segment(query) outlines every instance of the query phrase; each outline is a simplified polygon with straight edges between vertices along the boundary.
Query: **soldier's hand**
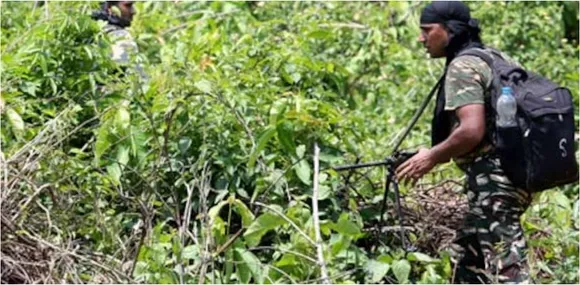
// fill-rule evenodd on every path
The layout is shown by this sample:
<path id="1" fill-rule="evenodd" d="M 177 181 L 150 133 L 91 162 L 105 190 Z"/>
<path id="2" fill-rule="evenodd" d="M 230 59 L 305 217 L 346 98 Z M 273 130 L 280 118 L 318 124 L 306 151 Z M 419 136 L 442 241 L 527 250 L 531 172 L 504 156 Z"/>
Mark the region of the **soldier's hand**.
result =
<path id="1" fill-rule="evenodd" d="M 411 181 L 413 186 L 419 179 L 432 169 L 436 164 L 434 159 L 431 154 L 430 150 L 426 148 L 421 148 L 418 153 L 409 159 L 399 166 L 396 170 L 396 175 L 399 182 L 403 184 L 407 184 Z"/>

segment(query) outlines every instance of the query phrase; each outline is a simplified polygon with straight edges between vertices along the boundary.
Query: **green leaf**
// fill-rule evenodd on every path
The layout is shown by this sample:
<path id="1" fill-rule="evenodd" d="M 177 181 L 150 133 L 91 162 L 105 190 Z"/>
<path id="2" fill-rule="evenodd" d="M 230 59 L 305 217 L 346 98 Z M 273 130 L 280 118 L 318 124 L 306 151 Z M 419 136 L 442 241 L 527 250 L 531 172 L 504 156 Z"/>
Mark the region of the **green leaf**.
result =
<path id="1" fill-rule="evenodd" d="M 327 199 L 331 197 L 331 192 L 332 194 L 331 188 L 325 185 L 320 185 L 319 187 L 318 200 L 322 201 L 323 200 Z"/>
<path id="2" fill-rule="evenodd" d="M 127 165 L 127 164 L 129 160 L 129 151 L 130 151 L 129 147 L 123 145 L 119 145 L 117 149 L 117 158 L 116 158 L 119 164 L 123 166 Z"/>
<path id="3" fill-rule="evenodd" d="M 180 139 L 178 143 L 178 147 L 181 153 L 182 154 L 186 154 L 187 151 L 190 147 L 192 143 L 192 141 L 190 138 L 184 137 Z"/>
<path id="4" fill-rule="evenodd" d="M 236 273 L 237 276 L 240 284 L 248 284 L 250 280 L 251 276 L 251 272 L 248 265 L 246 264 L 245 263 L 241 256 L 241 253 L 236 249 L 234 252 L 234 257 Z"/>
<path id="5" fill-rule="evenodd" d="M 424 284 L 437 284 L 444 283 L 440 275 L 436 272 L 434 263 L 426 266 L 425 270 L 422 275 L 419 283 Z"/>
<path id="6" fill-rule="evenodd" d="M 247 270 L 249 270 L 254 278 L 254 283 L 262 283 L 262 268 L 261 270 L 262 265 L 259 259 L 251 252 L 245 249 L 237 247 L 235 250 L 244 264 Z M 248 283 L 247 281 L 243 283 Z"/>
<path id="7" fill-rule="evenodd" d="M 284 115 L 289 105 L 288 99 L 286 98 L 281 98 L 274 102 L 273 102 L 270 108 L 269 115 L 269 124 L 272 125 L 276 125 L 281 122 L 282 123 L 284 123 Z"/>
<path id="8" fill-rule="evenodd" d="M 305 154 L 305 149 L 306 149 L 305 145 L 298 145 L 300 146 L 296 147 L 296 154 L 298 158 L 303 158 Z"/>
<path id="9" fill-rule="evenodd" d="M 153 106 L 151 107 L 151 111 L 155 113 L 165 113 L 167 108 L 170 106 L 169 99 L 168 101 L 167 95 L 162 94 L 156 95 L 154 92 L 155 88 L 148 89 L 148 93 L 154 93 L 151 95 L 153 98 Z"/>
<path id="10" fill-rule="evenodd" d="M 254 246 L 258 245 L 263 235 L 268 231 L 274 229 L 279 226 L 283 225 L 287 222 L 285 220 L 277 215 L 268 212 L 259 216 L 248 228 L 244 234 L 244 237 L 246 241 L 248 246 Z"/>
<path id="11" fill-rule="evenodd" d="M 227 200 L 222 201 L 213 207 L 208 211 L 208 215 L 211 221 L 215 220 L 218 215 L 220 211 L 223 206 L 229 203 L 229 199 Z"/>
<path id="12" fill-rule="evenodd" d="M 117 185 L 120 183 L 120 179 L 122 172 L 122 171 L 118 163 L 114 163 L 112 164 L 107 166 L 106 169 L 108 174 L 116 185 Z"/>
<path id="13" fill-rule="evenodd" d="M 88 55 L 89 59 L 93 59 L 93 57 L 92 53 L 89 48 L 88 46 L 84 46 L 83 48 L 87 55 Z M 45 71 L 44 71 L 45 73 L 47 72 Z"/>
<path id="14" fill-rule="evenodd" d="M 325 30 L 315 30 L 317 31 L 310 32 L 308 35 L 308 37 L 315 39 L 326 39 L 330 37 L 331 35 L 331 33 L 329 31 Z"/>
<path id="15" fill-rule="evenodd" d="M 294 142 L 293 129 L 293 124 L 287 121 L 283 121 L 283 122 L 277 124 L 276 131 L 277 129 L 277 136 L 279 141 L 282 146 L 289 154 L 294 154 L 292 153 L 296 150 L 296 146 Z"/>
<path id="16" fill-rule="evenodd" d="M 408 261 L 403 259 L 404 260 L 400 260 L 393 262 L 391 267 L 394 274 L 397 279 L 400 283 L 406 283 L 408 282 L 408 278 L 411 270 L 411 266 L 409 262 Z"/>
<path id="17" fill-rule="evenodd" d="M 258 157 L 267 144 L 270 139 L 276 134 L 276 130 L 273 126 L 268 126 L 264 132 L 263 132 L 258 141 L 256 148 L 250 155 L 250 157 L 248 163 L 248 168 L 253 168 Z"/>
<path id="18" fill-rule="evenodd" d="M 40 65 L 42 70 L 44 74 L 46 74 L 50 71 L 48 71 L 48 67 L 47 65 L 45 56 L 41 55 L 40 56 Z M 89 48 L 87 47 L 85 46 L 85 48 Z"/>
<path id="19" fill-rule="evenodd" d="M 126 107 L 122 106 L 120 106 L 117 111 L 117 115 L 116 113 L 114 124 L 120 131 L 124 131 L 129 129 L 130 125 L 130 114 Z"/>
<path id="20" fill-rule="evenodd" d="M 241 217 L 242 219 L 242 226 L 245 228 L 249 226 L 255 218 L 253 214 L 250 210 L 241 200 L 237 199 L 235 199 L 233 203 L 234 209 Z"/>
<path id="21" fill-rule="evenodd" d="M 111 144 L 109 140 L 109 135 L 110 129 L 109 124 L 105 124 L 107 123 L 101 125 L 97 134 L 95 145 L 95 159 L 98 165 L 101 157 L 107 149 L 111 146 Z"/>
<path id="22" fill-rule="evenodd" d="M 201 80 L 197 82 L 194 85 L 196 88 L 205 93 L 211 93 L 212 91 L 212 86 L 210 82 L 206 80 Z"/>
<path id="23" fill-rule="evenodd" d="M 195 260 L 199 259 L 199 250 L 197 246 L 195 245 L 189 245 L 184 248 L 182 252 L 182 258 L 186 260 Z"/>
<path id="24" fill-rule="evenodd" d="M 40 83 L 36 82 L 24 82 L 20 87 L 21 90 L 25 93 L 27 93 L 33 96 L 35 96 L 37 90 L 40 85 Z"/>
<path id="25" fill-rule="evenodd" d="M 423 253 L 417 252 L 412 252 L 410 253 L 409 253 L 407 258 L 409 261 L 413 261 L 426 262 L 428 263 L 433 262 L 437 262 L 438 260 L 431 257 L 430 256 Z"/>
<path id="26" fill-rule="evenodd" d="M 351 222 L 348 218 L 348 214 L 342 214 L 339 218 L 338 222 L 336 224 L 333 228 L 335 231 L 344 235 L 354 237 L 358 236 L 360 233 L 360 229 L 355 223 Z"/>
<path id="27" fill-rule="evenodd" d="M 56 96 L 58 89 L 56 83 L 53 78 L 49 78 L 49 83 L 50 83 L 53 94 L 55 94 Z"/>
<path id="28" fill-rule="evenodd" d="M 310 165 L 305 160 L 301 160 L 298 164 L 293 167 L 297 176 L 303 183 L 307 185 L 311 185 L 311 177 L 312 173 Z"/>
<path id="29" fill-rule="evenodd" d="M 341 234 L 333 234 L 331 237 L 330 243 L 331 247 L 331 252 L 334 256 L 338 254 L 342 251 L 348 249 L 351 243 L 351 238 Z"/>
<path id="30" fill-rule="evenodd" d="M 225 280 L 225 284 L 232 284 L 233 282 L 231 281 L 233 276 L 234 268 L 234 260 L 235 262 L 234 255 L 234 250 L 233 248 L 229 248 L 225 253 L 225 272 L 224 276 Z"/>
<path id="31" fill-rule="evenodd" d="M 8 119 L 13 131 L 18 134 L 24 131 L 24 123 L 21 117 L 15 110 L 11 108 L 7 108 L 7 111 L 6 109 Z"/>
<path id="32" fill-rule="evenodd" d="M 385 263 L 391 264 L 393 260 L 393 259 L 390 255 L 386 254 L 385 255 L 381 255 L 376 259 L 379 261 Z"/>
<path id="33" fill-rule="evenodd" d="M 148 139 L 147 134 L 142 131 L 137 127 L 132 125 L 131 130 L 130 140 L 131 144 L 131 152 L 134 158 L 135 157 L 140 163 L 146 155 L 146 151 L 145 148 L 147 140 Z"/>
<path id="34" fill-rule="evenodd" d="M 298 265 L 299 263 L 295 255 L 293 254 L 284 254 L 281 259 L 274 264 L 278 267 L 290 267 Z"/>
<path id="35" fill-rule="evenodd" d="M 89 74 L 89 81 L 91 88 L 91 93 L 94 95 L 96 95 L 97 89 L 97 85 L 93 74 Z"/>
<path id="36" fill-rule="evenodd" d="M 552 191 L 551 195 L 549 197 L 549 201 L 568 211 L 572 210 L 571 209 L 571 202 L 567 196 L 563 193 L 563 192 L 555 190 L 557 191 Z"/>
<path id="37" fill-rule="evenodd" d="M 574 204 L 573 209 L 574 209 L 572 213 L 573 215 L 573 219 L 575 222 L 576 229 L 580 227 L 580 199 L 578 199 Z"/>
<path id="38" fill-rule="evenodd" d="M 300 73 L 299 72 L 295 72 L 290 75 L 290 79 L 291 78 L 293 83 L 298 83 L 301 79 L 302 77 Z"/>
<path id="39" fill-rule="evenodd" d="M 374 260 L 369 260 L 367 263 L 365 270 L 371 275 L 370 278 L 370 282 L 372 283 L 376 283 L 382 280 L 382 279 L 388 272 L 390 268 L 390 265 L 386 263 Z"/>

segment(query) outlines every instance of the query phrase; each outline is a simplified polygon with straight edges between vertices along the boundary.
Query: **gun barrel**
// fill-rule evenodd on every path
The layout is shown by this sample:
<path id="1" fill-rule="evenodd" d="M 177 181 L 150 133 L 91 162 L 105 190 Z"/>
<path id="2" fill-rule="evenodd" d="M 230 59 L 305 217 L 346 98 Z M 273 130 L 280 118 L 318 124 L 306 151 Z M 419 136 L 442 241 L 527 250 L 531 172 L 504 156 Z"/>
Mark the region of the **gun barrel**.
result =
<path id="1" fill-rule="evenodd" d="M 368 167 L 372 167 L 376 166 L 387 165 L 393 163 L 393 161 L 389 159 L 386 160 L 373 162 L 371 162 L 358 164 L 346 165 L 334 167 L 332 168 L 336 171 L 340 171 L 356 169 Z"/>

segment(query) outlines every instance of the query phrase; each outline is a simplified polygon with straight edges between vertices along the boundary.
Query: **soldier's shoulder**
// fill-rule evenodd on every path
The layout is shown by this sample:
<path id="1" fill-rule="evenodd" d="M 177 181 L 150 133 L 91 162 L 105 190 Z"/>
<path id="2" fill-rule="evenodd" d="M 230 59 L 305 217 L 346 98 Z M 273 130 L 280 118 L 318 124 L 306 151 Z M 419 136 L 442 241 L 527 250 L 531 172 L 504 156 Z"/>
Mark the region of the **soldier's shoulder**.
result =
<path id="1" fill-rule="evenodd" d="M 447 71 L 446 80 L 445 84 L 448 85 L 451 90 L 465 87 L 466 86 L 481 86 L 485 88 L 490 84 L 493 72 L 490 66 L 480 57 L 473 55 L 462 55 L 455 58 L 450 64 Z"/>
<path id="2" fill-rule="evenodd" d="M 121 27 L 114 25 L 110 25 L 110 24 L 104 27 L 105 34 L 106 33 L 111 37 L 115 39 L 126 38 L 131 38 L 131 35 L 129 31 Z"/>
<path id="3" fill-rule="evenodd" d="M 484 60 L 477 56 L 471 55 L 461 55 L 452 60 L 449 66 L 449 69 L 455 71 L 471 72 L 476 71 L 487 71 L 489 67 Z"/>

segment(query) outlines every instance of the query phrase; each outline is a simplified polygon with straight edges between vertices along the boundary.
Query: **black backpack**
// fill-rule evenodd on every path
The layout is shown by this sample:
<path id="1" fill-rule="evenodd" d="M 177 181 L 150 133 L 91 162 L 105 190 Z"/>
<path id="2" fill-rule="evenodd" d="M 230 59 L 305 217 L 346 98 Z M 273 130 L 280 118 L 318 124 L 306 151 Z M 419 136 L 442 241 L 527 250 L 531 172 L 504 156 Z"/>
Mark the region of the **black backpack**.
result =
<path id="1" fill-rule="evenodd" d="M 501 87 L 508 86 L 512 88 L 518 107 L 516 118 L 519 126 L 510 128 L 495 128 L 495 124 L 490 124 L 489 138 L 494 144 L 499 155 L 503 170 L 516 186 L 535 192 L 579 181 L 579 170 L 575 155 L 575 130 L 573 100 L 569 89 L 559 86 L 553 82 L 539 75 L 525 70 L 506 61 L 497 50 L 487 49 L 492 54 L 476 48 L 463 51 L 459 55 L 470 55 L 479 57 L 491 67 L 493 74 L 493 80 L 491 88 L 491 98 L 486 104 L 486 112 L 495 123 L 496 113 L 496 103 L 501 93 Z"/>

